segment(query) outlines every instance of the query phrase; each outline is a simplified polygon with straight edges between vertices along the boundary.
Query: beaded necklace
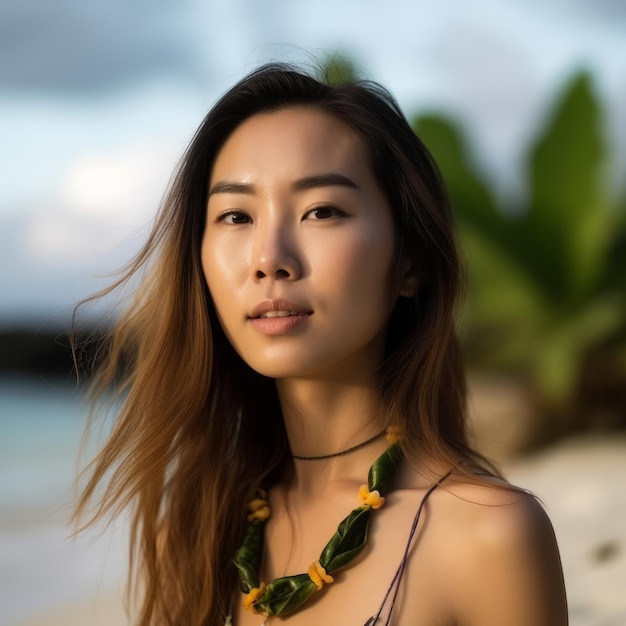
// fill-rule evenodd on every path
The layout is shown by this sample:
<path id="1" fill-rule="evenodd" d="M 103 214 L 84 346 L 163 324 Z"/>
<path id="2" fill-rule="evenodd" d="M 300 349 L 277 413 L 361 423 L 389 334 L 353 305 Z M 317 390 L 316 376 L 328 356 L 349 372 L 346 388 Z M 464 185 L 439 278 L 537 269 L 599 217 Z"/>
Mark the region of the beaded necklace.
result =
<path id="1" fill-rule="evenodd" d="M 266 617 L 280 615 L 286 615 L 295 611 L 316 591 L 321 589 L 324 583 L 331 583 L 335 581 L 330 574 L 344 567 L 354 559 L 366 545 L 369 521 L 371 510 L 380 508 L 384 503 L 383 495 L 389 488 L 402 459 L 402 455 L 398 442 L 400 438 L 398 428 L 392 427 L 387 430 L 388 449 L 372 464 L 368 474 L 368 483 L 361 486 L 358 495 L 359 506 L 351 511 L 339 525 L 337 530 L 322 552 L 318 560 L 312 563 L 306 573 L 278 578 L 266 584 L 259 580 L 257 572 L 261 559 L 265 521 L 271 516 L 266 492 L 262 490 L 249 504 L 248 526 L 241 546 L 235 554 L 234 563 L 238 570 L 241 590 L 244 594 L 243 607 Z"/>

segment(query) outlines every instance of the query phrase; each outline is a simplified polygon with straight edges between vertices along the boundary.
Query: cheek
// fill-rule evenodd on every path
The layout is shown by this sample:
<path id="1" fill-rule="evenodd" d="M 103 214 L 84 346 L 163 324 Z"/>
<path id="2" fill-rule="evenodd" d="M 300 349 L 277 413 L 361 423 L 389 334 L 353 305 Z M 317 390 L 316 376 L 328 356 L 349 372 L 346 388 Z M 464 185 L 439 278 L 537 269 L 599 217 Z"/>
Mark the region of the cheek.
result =
<path id="1" fill-rule="evenodd" d="M 336 312 L 332 317 L 338 320 L 342 319 L 342 326 L 347 334 L 364 332 L 369 333 L 376 332 L 388 322 L 393 306 L 392 283 L 392 275 L 394 263 L 393 247 L 385 238 L 377 237 L 369 240 L 369 245 L 362 245 L 338 248 L 334 254 L 327 255 L 322 270 L 323 279 L 329 286 L 328 299 L 325 304 Z"/>
<path id="2" fill-rule="evenodd" d="M 228 305 L 232 300 L 231 290 L 233 285 L 232 272 L 232 265 L 229 264 L 225 255 L 221 254 L 219 249 L 212 245 L 210 241 L 203 245 L 201 258 L 204 277 L 218 316 L 221 319 L 226 317 Z"/>
<path id="3" fill-rule="evenodd" d="M 210 290 L 223 288 L 229 286 L 236 287 L 247 273 L 247 249 L 241 240 L 214 234 L 214 236 L 205 236 L 202 246 L 201 253 L 202 266 L 205 279 Z"/>
<path id="4" fill-rule="evenodd" d="M 202 270 L 205 282 L 213 297 L 214 285 L 214 281 L 212 269 L 214 268 L 214 263 L 212 251 L 207 243 L 203 240 L 201 251 L 201 262 Z"/>
<path id="5" fill-rule="evenodd" d="M 375 298 L 382 304 L 391 299 L 392 283 L 392 272 L 394 264 L 394 241 L 392 232 L 387 232 L 383 225 L 380 231 L 360 237 L 355 244 L 338 251 L 334 259 L 334 265 L 330 269 L 342 276 L 342 281 L 352 293 L 362 298 L 371 299 Z"/>

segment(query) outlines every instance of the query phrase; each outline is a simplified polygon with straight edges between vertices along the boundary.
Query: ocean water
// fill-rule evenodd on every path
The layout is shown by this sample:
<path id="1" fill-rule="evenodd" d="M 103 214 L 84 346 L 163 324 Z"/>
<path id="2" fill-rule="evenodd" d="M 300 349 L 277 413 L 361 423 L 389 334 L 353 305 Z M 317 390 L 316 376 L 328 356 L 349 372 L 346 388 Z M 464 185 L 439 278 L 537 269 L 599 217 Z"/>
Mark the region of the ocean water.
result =
<path id="1" fill-rule="evenodd" d="M 58 381 L 0 378 L 0 626 L 13 626 L 30 617 L 83 598 L 114 585 L 124 576 L 125 566 L 124 532 L 121 523 L 97 536 L 93 534 L 74 538 L 67 522 L 73 493 L 72 487 L 78 468 L 78 453 L 88 411 L 79 392 L 69 384 Z M 86 456 L 96 449 L 92 445 Z"/>

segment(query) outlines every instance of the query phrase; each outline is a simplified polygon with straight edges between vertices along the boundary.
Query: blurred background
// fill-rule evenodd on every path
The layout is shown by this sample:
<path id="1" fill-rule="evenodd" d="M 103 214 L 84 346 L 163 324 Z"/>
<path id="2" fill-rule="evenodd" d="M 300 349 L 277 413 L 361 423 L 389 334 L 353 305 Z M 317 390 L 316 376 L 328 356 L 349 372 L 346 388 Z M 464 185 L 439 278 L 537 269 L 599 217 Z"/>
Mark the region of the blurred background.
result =
<path id="1" fill-rule="evenodd" d="M 123 532 L 113 529 L 98 538 L 71 539 L 64 523 L 86 411 L 73 379 L 66 335 L 74 303 L 108 284 L 107 274 L 125 264 L 143 241 L 175 165 L 207 110 L 220 94 L 259 63 L 272 60 L 330 64 L 335 78 L 351 74 L 381 82 L 395 95 L 413 127 L 433 153 L 446 179 L 468 265 L 467 301 L 460 323 L 469 368 L 471 417 L 478 448 L 501 463 L 509 476 L 541 497 L 553 521 L 561 547 L 573 626 L 614 626 L 626 624 L 626 192 L 626 4 L 620 0 L 519 0 L 357 1 L 215 0 L 5 0 L 0 6 L 0 626 L 123 625 L 119 590 L 125 569 Z M 87 328 L 103 314 L 105 303 L 82 313 Z"/>

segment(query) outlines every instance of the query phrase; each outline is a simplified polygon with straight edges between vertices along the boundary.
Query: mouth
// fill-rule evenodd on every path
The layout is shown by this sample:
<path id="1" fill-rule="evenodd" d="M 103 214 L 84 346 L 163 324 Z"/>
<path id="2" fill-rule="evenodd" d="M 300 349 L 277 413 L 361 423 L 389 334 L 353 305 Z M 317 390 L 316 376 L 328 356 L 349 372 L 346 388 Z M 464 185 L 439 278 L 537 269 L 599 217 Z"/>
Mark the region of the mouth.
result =
<path id="1" fill-rule="evenodd" d="M 283 317 L 298 316 L 309 315 L 309 313 L 300 312 L 293 310 L 278 310 L 276 311 L 269 311 L 260 315 L 252 319 L 274 318 Z"/>
<path id="2" fill-rule="evenodd" d="M 247 319 L 261 319 L 274 318 L 297 317 L 302 317 L 312 315 L 313 311 L 305 306 L 283 300 L 264 300 L 254 307 Z"/>
<path id="3" fill-rule="evenodd" d="M 255 330 L 260 333 L 267 336 L 274 336 L 297 335 L 308 326 L 308 318 L 313 314 L 312 310 L 304 306 L 282 300 L 270 301 L 272 300 L 265 300 L 257 305 L 252 311 L 247 320 Z"/>

